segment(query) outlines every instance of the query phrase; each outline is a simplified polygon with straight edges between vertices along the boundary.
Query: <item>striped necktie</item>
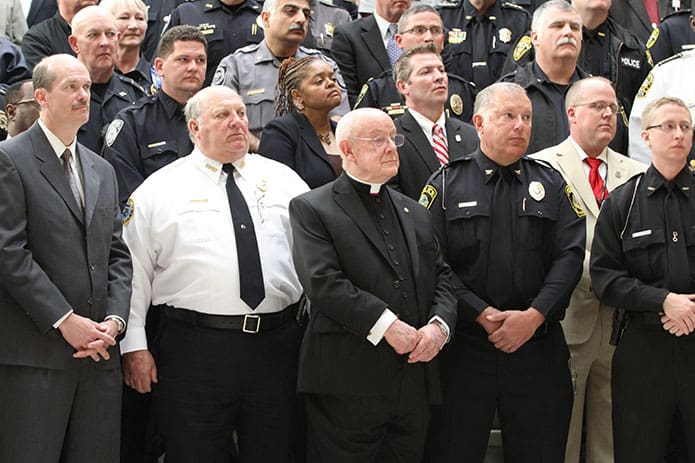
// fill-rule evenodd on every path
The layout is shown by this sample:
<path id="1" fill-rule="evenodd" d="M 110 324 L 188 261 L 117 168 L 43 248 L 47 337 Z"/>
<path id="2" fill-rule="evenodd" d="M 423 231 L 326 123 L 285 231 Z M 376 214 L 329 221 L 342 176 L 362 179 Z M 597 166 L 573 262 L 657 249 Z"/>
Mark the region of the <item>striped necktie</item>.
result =
<path id="1" fill-rule="evenodd" d="M 446 138 L 444 136 L 443 128 L 437 124 L 434 124 L 432 131 L 432 147 L 434 151 L 437 158 L 441 165 L 448 164 L 449 158 Z"/>

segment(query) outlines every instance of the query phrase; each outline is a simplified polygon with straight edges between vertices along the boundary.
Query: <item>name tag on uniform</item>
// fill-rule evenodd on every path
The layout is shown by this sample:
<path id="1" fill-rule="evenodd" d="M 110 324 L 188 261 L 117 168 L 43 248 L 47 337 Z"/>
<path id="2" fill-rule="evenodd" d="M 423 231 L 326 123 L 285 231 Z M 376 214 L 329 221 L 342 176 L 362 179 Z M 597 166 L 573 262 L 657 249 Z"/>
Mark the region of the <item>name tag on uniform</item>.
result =
<path id="1" fill-rule="evenodd" d="M 458 204 L 458 207 L 461 208 L 473 207 L 477 206 L 477 201 L 471 201 L 467 202 L 462 202 Z"/>
<path id="2" fill-rule="evenodd" d="M 266 91 L 265 90 L 264 88 L 260 88 L 262 89 L 249 90 L 247 93 L 248 96 L 250 96 L 258 94 L 262 94 Z"/>
<path id="3" fill-rule="evenodd" d="M 148 148 L 152 148 L 164 145 L 166 144 L 166 141 L 159 141 L 161 142 L 152 143 L 147 145 Z"/>
<path id="4" fill-rule="evenodd" d="M 648 236 L 652 234 L 652 230 L 650 228 L 649 230 L 639 231 L 640 232 L 635 232 L 632 234 L 632 238 L 637 238 L 645 236 Z"/>

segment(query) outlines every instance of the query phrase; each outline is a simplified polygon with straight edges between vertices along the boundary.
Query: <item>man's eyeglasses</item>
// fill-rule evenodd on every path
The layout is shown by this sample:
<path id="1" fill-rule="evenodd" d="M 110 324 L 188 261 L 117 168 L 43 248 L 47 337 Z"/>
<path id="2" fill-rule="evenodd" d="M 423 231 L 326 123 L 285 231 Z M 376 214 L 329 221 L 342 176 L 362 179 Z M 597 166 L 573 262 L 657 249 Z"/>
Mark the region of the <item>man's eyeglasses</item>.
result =
<path id="1" fill-rule="evenodd" d="M 396 134 L 391 137 L 385 135 L 370 138 L 366 138 L 350 137 L 349 140 L 360 141 L 368 141 L 372 142 L 377 149 L 381 149 L 387 147 L 389 142 L 393 143 L 396 147 L 400 147 L 404 144 L 405 138 L 402 134 Z"/>
<path id="2" fill-rule="evenodd" d="M 596 101 L 588 103 L 580 104 L 575 104 L 574 107 L 586 106 L 593 110 L 597 112 L 602 113 L 608 108 L 609 108 L 612 114 L 617 114 L 619 108 L 616 103 L 611 103 L 603 101 Z"/>
<path id="3" fill-rule="evenodd" d="M 30 98 L 25 98 L 13 104 L 16 106 L 18 106 L 22 104 L 31 104 L 39 106 L 38 105 L 38 104 L 34 98 L 32 97 Z"/>
<path id="4" fill-rule="evenodd" d="M 679 123 L 668 121 L 660 124 L 652 125 L 645 128 L 646 131 L 652 129 L 657 128 L 666 133 L 670 133 L 674 132 L 679 127 L 683 133 L 692 131 L 692 125 L 687 122 L 679 122 Z"/>
<path id="5" fill-rule="evenodd" d="M 443 34 L 443 28 L 440 26 L 416 26 L 400 33 L 402 34 L 411 33 L 417 36 L 421 36 L 425 35 L 428 29 L 432 36 L 437 36 Z"/>

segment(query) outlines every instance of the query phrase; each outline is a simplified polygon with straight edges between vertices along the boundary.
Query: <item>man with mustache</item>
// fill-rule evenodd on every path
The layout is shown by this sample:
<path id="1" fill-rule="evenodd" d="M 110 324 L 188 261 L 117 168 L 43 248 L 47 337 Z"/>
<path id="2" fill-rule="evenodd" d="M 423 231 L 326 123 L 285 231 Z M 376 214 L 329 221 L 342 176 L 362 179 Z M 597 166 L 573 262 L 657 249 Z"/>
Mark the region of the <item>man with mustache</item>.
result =
<path id="1" fill-rule="evenodd" d="M 255 153 L 258 149 L 259 139 L 264 126 L 276 116 L 274 110 L 279 69 L 283 59 L 290 57 L 318 56 L 331 65 L 342 92 L 342 104 L 330 113 L 334 116 L 342 115 L 349 111 L 347 96 L 343 80 L 337 65 L 332 59 L 323 55 L 320 51 L 300 46 L 307 34 L 311 12 L 309 0 L 266 0 L 263 4 L 263 10 L 260 17 L 263 23 L 265 38 L 260 44 L 248 46 L 240 49 L 223 59 L 218 66 L 212 81 L 212 85 L 225 85 L 238 92 L 246 104 L 250 139 L 250 150 Z"/>
<path id="2" fill-rule="evenodd" d="M 533 122 L 528 150 L 531 153 L 559 143 L 569 135 L 569 126 L 564 110 L 565 94 L 572 83 L 589 75 L 577 67 L 577 61 L 581 50 L 582 40 L 582 19 L 576 9 L 564 0 L 551 0 L 538 7 L 533 15 L 531 39 L 535 52 L 535 60 L 502 77 L 500 81 L 517 83 L 525 89 L 533 107 Z"/>
<path id="3" fill-rule="evenodd" d="M 531 130 L 532 106 L 522 87 L 512 83 L 495 83 L 477 95 L 473 121 L 480 137 L 480 148 L 471 154 L 451 161 L 431 177 L 418 202 L 430 209 L 445 258 L 457 276 L 458 322 L 451 344 L 441 353 L 442 407 L 433 413 L 428 448 L 430 463 L 483 463 L 494 414 L 497 409 L 502 432 L 505 463 L 555 463 L 563 461 L 572 405 L 572 384 L 568 365 L 569 355 L 560 323 L 572 292 L 581 275 L 585 240 L 584 213 L 573 198 L 573 194 L 559 173 L 546 164 L 524 157 Z"/>
<path id="4" fill-rule="evenodd" d="M 108 126 L 120 110 L 131 105 L 138 99 L 146 95 L 146 91 L 131 79 L 115 72 L 115 62 L 116 44 L 120 34 L 117 29 L 113 15 L 104 7 L 93 5 L 80 10 L 73 19 L 73 31 L 69 38 L 69 42 L 79 61 L 87 67 L 92 82 L 91 91 L 89 121 L 79 129 L 78 136 L 79 141 L 97 153 L 101 152 L 104 135 Z"/>
<path id="5" fill-rule="evenodd" d="M 157 415 L 168 463 L 227 462 L 238 446 L 239 462 L 290 462 L 290 436 L 296 425 L 291 418 L 294 411 L 300 329 L 295 319 L 302 290 L 293 266 L 288 211 L 289 200 L 309 188 L 290 167 L 249 152 L 246 109 L 239 95 L 223 85 L 204 88 L 188 100 L 185 109 L 188 128 L 195 146 L 192 153 L 166 166 L 146 179 L 133 193 L 124 216 L 124 236 L 134 260 L 134 292 L 131 302 L 130 322 L 132 329 L 123 341 L 123 348 L 132 361 L 126 359 L 126 367 L 135 366 L 125 379 L 135 390 L 146 391 L 157 383 Z M 162 321 L 154 344 L 147 343 L 145 322 L 150 304 L 161 305 Z M 148 350 L 157 350 L 157 362 L 134 360 L 149 355 Z"/>

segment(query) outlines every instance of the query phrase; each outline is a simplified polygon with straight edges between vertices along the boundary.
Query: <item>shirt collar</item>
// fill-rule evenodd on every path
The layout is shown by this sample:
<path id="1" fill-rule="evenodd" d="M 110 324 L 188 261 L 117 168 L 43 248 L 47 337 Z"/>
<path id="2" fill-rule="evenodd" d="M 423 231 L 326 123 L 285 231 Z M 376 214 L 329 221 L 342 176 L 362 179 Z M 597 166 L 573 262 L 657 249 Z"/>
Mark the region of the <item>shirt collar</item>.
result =
<path id="1" fill-rule="evenodd" d="M 226 176 L 222 169 L 223 165 L 222 163 L 207 156 L 196 147 L 195 146 L 188 158 L 198 167 L 198 169 L 212 181 L 217 184 L 220 182 L 224 174 L 226 182 Z M 248 174 L 246 167 L 247 154 L 232 163 L 239 175 L 244 179 Z"/>
<path id="2" fill-rule="evenodd" d="M 389 27 L 391 23 L 385 19 L 381 17 L 375 12 L 373 15 L 380 33 L 380 37 L 384 40 L 389 40 L 390 36 L 387 37 Z"/>
<path id="3" fill-rule="evenodd" d="M 38 122 L 40 127 L 44 133 L 48 141 L 58 158 L 62 160 L 62 155 L 66 148 L 70 150 L 72 155 L 72 159 L 75 159 L 76 147 L 76 136 L 71 143 L 67 146 L 60 140 L 58 136 L 53 133 L 50 129 L 49 130 L 39 117 Z"/>
<path id="4" fill-rule="evenodd" d="M 577 142 L 570 136 L 570 140 L 579 156 L 581 161 L 584 162 L 585 159 L 589 157 Z M 607 163 L 607 146 L 599 155 L 600 156 L 596 157 L 605 163 Z"/>
<path id="5" fill-rule="evenodd" d="M 369 194 L 373 195 L 377 195 L 380 193 L 383 183 L 375 183 L 367 182 L 358 178 L 351 174 L 345 169 L 345 174 L 351 179 L 356 182 L 363 185 L 369 186 Z"/>
<path id="6" fill-rule="evenodd" d="M 647 196 L 651 196 L 668 182 L 656 168 L 652 165 L 650 165 L 645 175 L 645 180 L 647 187 Z M 675 189 L 679 191 L 688 198 L 692 186 L 695 184 L 693 181 L 693 176 L 687 165 L 686 165 L 672 181 L 676 188 Z"/>
<path id="7" fill-rule="evenodd" d="M 446 121 L 444 110 L 438 120 L 434 122 L 429 119 L 413 109 L 409 108 L 408 110 L 412 116 L 424 132 L 431 138 L 432 134 L 433 126 L 437 123 L 443 130 L 446 137 L 446 129 L 445 125 Z"/>
<path id="8" fill-rule="evenodd" d="M 491 179 L 495 177 L 495 174 L 501 167 L 493 161 L 479 149 L 473 154 L 473 156 L 485 177 L 485 183 L 487 184 Z M 505 167 L 514 174 L 513 176 L 517 181 L 521 182 L 521 165 L 519 159 L 513 163 Z"/>
<path id="9" fill-rule="evenodd" d="M 165 111 L 166 115 L 170 118 L 177 116 L 183 117 L 183 107 L 180 103 L 169 96 L 165 91 L 160 89 L 156 94 L 160 101 Z"/>

